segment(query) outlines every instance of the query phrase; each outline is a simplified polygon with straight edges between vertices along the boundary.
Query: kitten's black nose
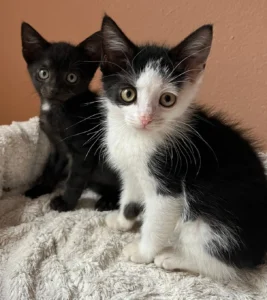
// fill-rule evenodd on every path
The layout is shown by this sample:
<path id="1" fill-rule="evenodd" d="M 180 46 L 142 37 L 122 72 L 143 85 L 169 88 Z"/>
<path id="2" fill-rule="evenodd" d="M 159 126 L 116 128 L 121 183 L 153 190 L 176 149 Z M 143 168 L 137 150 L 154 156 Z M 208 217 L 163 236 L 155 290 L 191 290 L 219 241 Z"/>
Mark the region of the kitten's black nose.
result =
<path id="1" fill-rule="evenodd" d="M 46 98 L 51 99 L 52 99 L 56 96 L 57 92 L 57 90 L 55 88 L 51 87 L 47 87 L 45 91 L 45 94 Z"/>

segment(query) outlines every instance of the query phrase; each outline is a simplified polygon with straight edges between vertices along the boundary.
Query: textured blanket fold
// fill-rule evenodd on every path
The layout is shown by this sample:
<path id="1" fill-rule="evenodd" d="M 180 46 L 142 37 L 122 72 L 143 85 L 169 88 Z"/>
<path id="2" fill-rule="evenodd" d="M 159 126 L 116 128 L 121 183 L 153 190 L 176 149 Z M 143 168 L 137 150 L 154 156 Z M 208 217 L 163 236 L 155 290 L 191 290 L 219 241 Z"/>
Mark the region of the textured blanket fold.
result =
<path id="1" fill-rule="evenodd" d="M 0 283 L 0 300 L 23 300 L 42 299 L 46 300 L 101 299 L 119 300 L 154 299 L 214 300 L 221 299 L 267 299 L 267 266 L 261 267 L 259 271 L 249 275 L 247 283 L 237 283 L 233 282 L 219 283 L 207 278 L 183 272 L 167 272 L 157 268 L 154 264 L 144 265 L 138 265 L 124 261 L 121 253 L 124 246 L 135 238 L 138 233 L 122 233 L 114 231 L 106 227 L 104 221 L 105 213 L 96 212 L 92 210 L 93 202 L 90 195 L 80 200 L 79 206 L 75 211 L 63 213 L 51 211 L 48 204 L 51 196 L 45 195 L 36 200 L 30 200 L 20 194 L 25 188 L 37 178 L 47 157 L 50 148 L 46 136 L 39 131 L 38 118 L 33 118 L 26 122 L 14 122 L 9 126 L 0 126 Z M 264 160 L 267 168 L 267 156 L 261 155 Z"/>

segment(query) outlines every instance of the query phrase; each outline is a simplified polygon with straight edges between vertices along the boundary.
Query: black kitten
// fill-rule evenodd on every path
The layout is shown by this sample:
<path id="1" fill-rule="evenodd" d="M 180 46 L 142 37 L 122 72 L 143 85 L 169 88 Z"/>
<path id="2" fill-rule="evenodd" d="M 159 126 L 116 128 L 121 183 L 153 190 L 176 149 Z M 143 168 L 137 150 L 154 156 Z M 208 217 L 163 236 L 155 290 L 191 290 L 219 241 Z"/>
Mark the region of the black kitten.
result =
<path id="1" fill-rule="evenodd" d="M 213 33 L 211 25 L 202 26 L 177 45 L 169 48 L 156 45 L 137 45 L 130 41 L 113 20 L 106 16 L 103 21 L 102 28 L 104 62 L 102 66 L 104 90 L 106 99 L 106 140 L 109 159 L 122 175 L 123 184 L 120 202 L 120 213 L 113 212 L 107 216 L 106 221 L 109 227 L 129 230 L 133 225 L 141 206 L 146 206 L 140 241 L 130 244 L 124 249 L 124 253 L 129 260 L 138 263 L 148 263 L 154 261 L 157 266 L 170 270 L 177 269 L 205 274 L 217 278 L 228 278 L 237 274 L 239 268 L 254 268 L 263 262 L 267 246 L 267 184 L 262 164 L 250 142 L 233 126 L 227 124 L 220 117 L 214 116 L 194 104 L 195 99 L 202 77 L 204 67 L 210 51 Z"/>
<path id="2" fill-rule="evenodd" d="M 63 194 L 52 199 L 50 204 L 52 208 L 61 211 L 74 209 L 85 187 L 89 187 L 98 192 L 102 196 L 95 206 L 100 210 L 116 208 L 119 192 L 119 185 L 117 177 L 102 161 L 100 156 L 101 124 L 101 114 L 98 107 L 97 95 L 88 90 L 88 86 L 98 68 L 101 50 L 101 36 L 98 31 L 76 46 L 64 42 L 50 43 L 28 24 L 23 22 L 21 29 L 23 57 L 27 63 L 29 72 L 33 83 L 41 99 L 40 124 L 41 129 L 45 132 L 54 147 L 54 151 L 50 155 L 42 175 L 34 187 L 26 192 L 26 196 L 34 198 L 46 193 L 51 193 L 62 179 L 66 179 L 65 188 Z"/>

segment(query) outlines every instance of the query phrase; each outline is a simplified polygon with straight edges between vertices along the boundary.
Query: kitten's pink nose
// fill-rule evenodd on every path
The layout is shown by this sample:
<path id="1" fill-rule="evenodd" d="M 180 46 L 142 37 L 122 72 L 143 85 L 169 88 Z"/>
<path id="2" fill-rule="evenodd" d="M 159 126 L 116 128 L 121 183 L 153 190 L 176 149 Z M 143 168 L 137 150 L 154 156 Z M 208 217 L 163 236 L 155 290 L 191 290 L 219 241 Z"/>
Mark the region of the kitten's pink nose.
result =
<path id="1" fill-rule="evenodd" d="M 140 115 L 140 120 L 142 124 L 144 127 L 149 124 L 152 120 L 152 116 L 150 115 L 142 115 L 141 117 Z"/>

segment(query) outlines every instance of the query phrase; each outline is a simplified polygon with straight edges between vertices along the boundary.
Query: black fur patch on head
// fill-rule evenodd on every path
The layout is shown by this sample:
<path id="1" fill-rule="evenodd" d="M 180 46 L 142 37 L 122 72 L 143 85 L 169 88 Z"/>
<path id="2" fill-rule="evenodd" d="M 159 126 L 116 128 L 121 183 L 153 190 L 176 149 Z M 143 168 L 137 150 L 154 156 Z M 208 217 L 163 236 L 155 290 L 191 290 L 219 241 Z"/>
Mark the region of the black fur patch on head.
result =
<path id="1" fill-rule="evenodd" d="M 134 219 L 142 212 L 143 208 L 141 204 L 133 202 L 131 202 L 125 206 L 124 209 L 124 215 L 126 219 L 130 220 Z"/>
<path id="2" fill-rule="evenodd" d="M 103 74 L 103 83 L 105 92 L 110 101 L 118 105 L 130 105 L 120 100 L 120 91 L 125 88 L 129 87 L 133 87 L 140 74 L 148 64 L 157 69 L 158 72 L 161 73 L 163 78 L 174 84 L 179 88 L 187 81 L 194 81 L 196 77 L 203 69 L 210 51 L 212 36 L 212 25 L 206 25 L 201 27 L 190 35 L 175 47 L 165 47 L 153 44 L 139 45 L 134 44 L 123 32 L 113 20 L 109 17 L 105 16 L 102 23 L 102 40 L 103 61 L 101 64 L 101 70 Z"/>

